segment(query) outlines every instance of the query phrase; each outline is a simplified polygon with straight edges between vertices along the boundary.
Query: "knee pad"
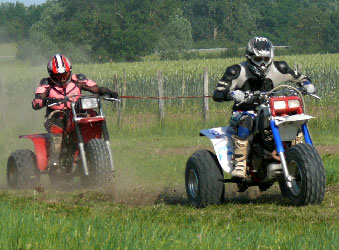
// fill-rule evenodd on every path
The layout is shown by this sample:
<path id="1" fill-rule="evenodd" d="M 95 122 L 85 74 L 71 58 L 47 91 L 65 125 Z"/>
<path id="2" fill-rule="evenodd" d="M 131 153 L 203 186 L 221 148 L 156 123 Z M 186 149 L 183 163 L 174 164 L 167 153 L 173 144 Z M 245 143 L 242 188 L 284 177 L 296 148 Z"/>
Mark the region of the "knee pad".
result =
<path id="1" fill-rule="evenodd" d="M 239 128 L 240 126 L 248 129 L 251 130 L 253 126 L 253 120 L 251 116 L 246 114 L 244 114 L 240 119 L 238 125 L 239 123 Z"/>
<path id="2" fill-rule="evenodd" d="M 250 135 L 250 129 L 249 129 L 245 127 L 239 126 L 237 130 L 237 136 L 242 139 L 245 139 L 249 137 Z"/>
<path id="3" fill-rule="evenodd" d="M 234 128 L 235 132 L 235 133 L 238 137 L 242 139 L 246 139 L 250 136 L 253 125 L 253 121 L 252 116 L 246 113 L 240 113 L 242 112 L 232 115 L 230 123 L 230 126 Z"/>

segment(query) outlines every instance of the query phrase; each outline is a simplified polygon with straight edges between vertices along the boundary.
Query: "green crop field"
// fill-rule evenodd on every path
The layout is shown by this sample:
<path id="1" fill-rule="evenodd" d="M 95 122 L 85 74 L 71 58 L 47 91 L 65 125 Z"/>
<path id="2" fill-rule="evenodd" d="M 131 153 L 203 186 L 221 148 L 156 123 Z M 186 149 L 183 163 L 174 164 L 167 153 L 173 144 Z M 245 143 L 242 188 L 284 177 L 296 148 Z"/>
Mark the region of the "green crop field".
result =
<path id="1" fill-rule="evenodd" d="M 80 189 L 76 183 L 72 186 L 50 187 L 48 177 L 43 175 L 41 187 L 34 190 L 8 190 L 6 182 L 5 171 L 7 159 L 10 153 L 19 148 L 33 148 L 31 142 L 17 138 L 22 134 L 43 132 L 44 111 L 33 111 L 30 104 L 36 86 L 40 79 L 47 76 L 45 64 L 41 66 L 34 66 L 16 60 L 0 61 L 0 228 L 0 249 L 338 249 L 339 243 L 339 177 L 338 173 L 339 159 L 339 117 L 338 54 L 330 55 L 312 55 L 277 57 L 292 65 L 301 63 L 303 72 L 311 77 L 319 90 L 320 102 L 306 97 L 307 111 L 315 117 L 309 124 L 314 143 L 323 159 L 326 173 L 326 192 L 323 204 L 304 207 L 294 207 L 282 198 L 277 184 L 263 194 L 254 186 L 244 193 L 237 193 L 235 185 L 226 183 L 226 203 L 198 210 L 187 205 L 184 184 L 184 175 L 186 160 L 196 149 L 213 149 L 208 139 L 199 136 L 199 129 L 228 125 L 230 104 L 210 102 L 210 118 L 207 122 L 203 121 L 201 114 L 202 99 L 187 100 L 183 103 L 179 100 L 166 101 L 166 118 L 161 124 L 157 119 L 157 100 L 127 100 L 121 123 L 118 128 L 115 105 L 105 105 L 113 152 L 116 164 L 115 181 L 112 187 L 102 190 Z M 241 58 L 187 61 L 124 63 L 113 63 L 89 65 L 73 65 L 74 73 L 83 73 L 100 84 L 115 88 L 115 74 L 120 89 L 124 80 L 123 73 L 125 69 L 127 86 L 126 95 L 153 96 L 157 94 L 157 69 L 162 70 L 165 82 L 165 91 L 167 96 L 202 95 L 202 74 L 204 66 L 209 68 L 210 93 L 228 65 L 239 62 Z M 182 93 L 183 74 L 186 87 Z"/>

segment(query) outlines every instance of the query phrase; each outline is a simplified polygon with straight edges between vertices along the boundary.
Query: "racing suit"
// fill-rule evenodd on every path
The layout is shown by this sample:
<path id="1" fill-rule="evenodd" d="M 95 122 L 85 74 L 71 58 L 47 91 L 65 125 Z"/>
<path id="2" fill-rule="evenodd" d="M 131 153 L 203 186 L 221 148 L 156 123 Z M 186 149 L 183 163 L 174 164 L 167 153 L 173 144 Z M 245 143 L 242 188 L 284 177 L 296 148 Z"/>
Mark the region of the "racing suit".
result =
<path id="1" fill-rule="evenodd" d="M 315 89 L 309 78 L 294 71 L 283 61 L 274 61 L 269 67 L 265 76 L 261 77 L 252 74 L 248 66 L 248 61 L 228 67 L 223 76 L 218 83 L 216 88 L 213 93 L 213 100 L 218 102 L 234 100 L 232 95 L 236 90 L 255 92 L 253 91 L 267 92 L 271 90 L 282 82 L 291 81 L 298 83 L 302 86 L 306 87 L 311 87 Z M 256 113 L 257 106 L 253 104 L 243 103 L 237 106 L 235 102 L 232 108 L 232 115 L 230 125 L 234 130 L 234 134 L 232 137 L 234 141 L 234 152 L 233 159 L 235 163 L 235 170 L 231 173 L 234 177 L 234 171 L 239 170 L 243 171 L 242 172 L 241 176 L 246 177 L 246 159 L 249 148 L 248 144 L 252 137 L 253 126 Z"/>
<path id="2" fill-rule="evenodd" d="M 32 108 L 37 111 L 47 105 L 51 100 L 55 100 L 56 103 L 58 99 L 62 99 L 68 96 L 74 96 L 75 100 L 79 99 L 82 90 L 88 91 L 94 94 L 105 95 L 107 94 L 114 98 L 118 97 L 117 93 L 112 91 L 105 87 L 99 87 L 94 81 L 87 79 L 85 75 L 81 74 L 73 74 L 70 81 L 66 84 L 62 86 L 57 85 L 49 78 L 43 78 L 35 91 L 35 97 L 32 102 Z M 62 138 L 62 134 L 65 128 L 67 115 L 70 110 L 70 103 L 65 104 L 56 105 L 46 108 L 46 119 L 44 125 L 49 134 L 49 147 L 50 151 L 49 163 L 49 167 L 55 169 L 59 164 L 59 155 L 61 150 Z"/>

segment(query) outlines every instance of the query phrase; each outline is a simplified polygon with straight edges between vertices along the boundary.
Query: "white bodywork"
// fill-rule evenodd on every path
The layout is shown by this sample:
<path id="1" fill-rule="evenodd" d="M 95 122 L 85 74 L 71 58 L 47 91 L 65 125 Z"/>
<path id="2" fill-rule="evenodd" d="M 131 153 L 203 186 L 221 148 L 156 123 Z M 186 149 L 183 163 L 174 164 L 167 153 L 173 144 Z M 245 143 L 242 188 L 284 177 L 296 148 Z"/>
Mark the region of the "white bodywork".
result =
<path id="1" fill-rule="evenodd" d="M 275 121 L 276 126 L 278 126 L 280 135 L 282 141 L 290 141 L 294 140 L 298 132 L 298 130 L 301 126 L 303 124 L 313 117 L 308 115 L 300 114 L 298 115 L 294 115 L 290 116 L 282 117 L 277 116 L 273 118 Z"/>
<path id="2" fill-rule="evenodd" d="M 234 152 L 233 140 L 231 136 L 232 134 L 232 129 L 228 126 L 226 127 L 222 127 L 214 128 L 203 130 L 200 131 L 201 134 L 209 138 L 211 141 L 213 145 L 216 155 L 223 170 L 228 173 L 231 173 L 233 169 L 232 156 Z"/>

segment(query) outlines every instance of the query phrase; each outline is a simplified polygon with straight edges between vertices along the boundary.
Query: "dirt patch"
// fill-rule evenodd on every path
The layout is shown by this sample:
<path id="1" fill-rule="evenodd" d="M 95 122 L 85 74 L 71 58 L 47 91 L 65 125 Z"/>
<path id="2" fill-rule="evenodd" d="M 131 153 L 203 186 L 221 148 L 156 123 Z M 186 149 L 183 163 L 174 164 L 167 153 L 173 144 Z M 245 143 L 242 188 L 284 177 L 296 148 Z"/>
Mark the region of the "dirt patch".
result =
<path id="1" fill-rule="evenodd" d="M 113 186 L 107 187 L 105 189 L 95 190 L 76 189 L 67 191 L 59 191 L 47 187 L 39 190 L 18 190 L 16 191 L 0 190 L 0 194 L 8 194 L 19 197 L 34 197 L 35 200 L 40 201 L 52 206 L 65 203 L 69 204 L 71 206 L 84 203 L 87 204 L 95 202 L 105 202 L 119 204 L 129 207 L 141 207 L 151 205 L 163 204 L 168 205 L 179 205 L 188 206 L 189 204 L 186 195 L 185 187 L 177 185 L 179 186 L 174 186 L 166 187 L 161 190 L 153 190 L 149 188 L 144 188 L 140 187 L 127 190 L 125 189 L 117 189 Z M 275 204 L 284 206 L 289 204 L 288 200 L 283 199 L 280 192 L 278 184 L 276 184 L 265 192 L 260 192 L 258 187 L 249 187 L 245 192 L 239 193 L 235 184 L 226 184 L 225 189 L 225 203 L 240 204 Z M 339 185 L 326 187 L 326 193 L 339 194 Z"/>
<path id="2" fill-rule="evenodd" d="M 316 146 L 316 148 L 320 155 L 326 154 L 331 155 L 339 154 L 339 145 L 318 145 L 320 146 Z"/>
<path id="3" fill-rule="evenodd" d="M 193 153 L 194 152 L 198 150 L 204 149 L 205 150 L 209 150 L 213 152 L 213 148 L 212 146 L 208 147 L 204 146 L 190 146 L 192 147 L 172 148 L 163 149 L 155 152 L 160 155 L 187 155 L 187 157 Z"/>

